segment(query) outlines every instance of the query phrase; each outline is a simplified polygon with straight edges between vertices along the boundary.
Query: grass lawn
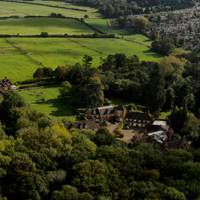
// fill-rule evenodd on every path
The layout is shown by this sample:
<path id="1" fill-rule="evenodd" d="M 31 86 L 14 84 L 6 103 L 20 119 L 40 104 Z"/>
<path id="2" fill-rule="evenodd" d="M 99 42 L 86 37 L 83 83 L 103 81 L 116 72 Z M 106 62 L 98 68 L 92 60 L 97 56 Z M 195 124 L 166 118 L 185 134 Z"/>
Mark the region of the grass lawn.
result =
<path id="1" fill-rule="evenodd" d="M 70 3 L 62 1 L 55 1 L 47 0 L 49 1 L 39 0 L 34 0 L 30 2 L 34 3 L 38 3 L 46 5 L 56 6 L 65 7 L 71 9 L 69 8 L 75 9 L 79 9 L 85 11 L 86 11 L 87 16 L 88 14 L 91 15 L 91 14 L 96 16 L 100 16 L 100 14 L 98 14 L 98 10 L 94 8 L 84 6 L 74 5 Z"/>
<path id="2" fill-rule="evenodd" d="M 110 23 L 110 20 L 105 18 L 90 18 L 86 20 L 86 22 L 99 30 L 100 30 L 105 33 L 115 34 L 118 35 L 118 34 L 123 35 L 128 34 L 130 33 L 126 30 L 125 29 L 113 28 Z"/>
<path id="3" fill-rule="evenodd" d="M 50 7 L 46 6 L 34 5 L 29 4 L 21 3 L 10 2 L 0 1 L 0 16 L 21 16 L 32 15 L 37 16 L 39 15 L 46 16 L 52 13 L 59 13 L 65 16 L 70 17 L 82 18 L 83 16 L 87 14 L 88 16 L 92 18 L 96 18 L 97 17 L 97 13 L 95 12 L 89 12 L 72 10 L 68 9 L 69 10 L 63 9 Z"/>
<path id="4" fill-rule="evenodd" d="M 166 119 L 170 116 L 171 112 L 172 111 L 167 111 L 169 112 L 161 112 L 159 118 L 162 119 Z"/>
<path id="5" fill-rule="evenodd" d="M 160 56 L 154 53 L 149 50 L 147 38 L 142 36 L 136 35 L 136 40 L 140 39 L 141 43 L 131 41 L 127 41 L 123 39 L 103 39 L 69 38 L 9 38 L 8 40 L 14 47 L 7 43 L 5 39 L 0 39 L 0 79 L 5 76 L 9 78 L 14 81 L 18 81 L 27 79 L 32 77 L 33 72 L 40 66 L 48 66 L 54 68 L 60 65 L 70 65 L 82 61 L 82 57 L 86 54 L 92 56 L 94 59 L 93 64 L 94 68 L 98 66 L 100 62 L 100 58 L 105 58 L 108 54 L 123 53 L 128 56 L 137 55 L 141 60 L 152 61 L 160 61 Z"/>
<path id="6" fill-rule="evenodd" d="M 20 53 L 18 50 L 9 45 L 6 41 L 6 39 L 1 38 L 0 41 L 0 79 L 4 78 L 5 76 L 10 77 L 13 81 L 22 79 L 23 80 L 30 78 L 30 73 L 34 71 L 36 68 L 35 63 L 30 62 L 29 58 L 28 58 Z"/>
<path id="7" fill-rule="evenodd" d="M 47 115 L 61 119 L 65 119 L 69 121 L 75 121 L 76 119 L 73 108 L 68 103 L 64 102 L 58 98 L 59 94 L 59 87 L 53 87 L 47 88 L 43 87 L 39 87 L 37 88 L 33 88 L 25 90 L 18 91 L 18 92 L 25 100 L 31 108 L 36 110 Z"/>
<path id="8" fill-rule="evenodd" d="M 61 65 L 70 65 L 78 62 L 82 62 L 82 57 L 87 54 L 93 57 L 93 66 L 98 67 L 101 60 L 110 54 L 123 53 L 128 56 L 137 55 L 141 60 L 148 61 L 154 61 L 159 62 L 161 58 L 159 55 L 150 51 L 150 46 L 151 42 L 147 37 L 140 35 L 130 35 L 129 31 L 112 28 L 108 19 L 101 18 L 101 16 L 95 9 L 87 7 L 82 7 L 63 2 L 34 0 L 33 2 L 69 8 L 69 9 L 54 8 L 46 6 L 34 5 L 10 2 L 0 1 L 0 16 L 17 16 L 36 15 L 46 16 L 52 13 L 59 13 L 65 16 L 70 17 L 82 18 L 84 15 L 88 15 L 87 23 L 106 33 L 114 33 L 119 37 L 118 39 L 72 38 L 0 38 L 0 79 L 6 76 L 14 82 L 30 79 L 37 68 L 43 66 L 54 68 Z M 47 18 L 21 18 L 19 19 L 12 19 L 0 20 L 0 34 L 38 34 L 42 32 L 47 32 L 51 34 L 75 34 L 92 33 L 93 31 L 83 24 L 74 20 L 69 19 Z M 59 99 L 59 87 L 38 87 L 25 90 L 18 91 L 30 106 L 30 107 L 53 117 L 64 118 L 73 121 L 75 120 L 74 111 L 70 104 Z M 83 10 L 73 10 L 75 7 Z"/>
<path id="9" fill-rule="evenodd" d="M 66 34 L 64 33 L 71 34 L 84 34 L 93 33 L 93 31 L 89 27 L 82 23 L 76 20 L 72 19 L 49 18 L 48 18 L 22 18 L 18 19 L 12 19 L 0 20 L 0 34 L 21 34 L 19 35 L 28 34 L 39 34 L 42 32 L 47 32 L 50 34 Z"/>

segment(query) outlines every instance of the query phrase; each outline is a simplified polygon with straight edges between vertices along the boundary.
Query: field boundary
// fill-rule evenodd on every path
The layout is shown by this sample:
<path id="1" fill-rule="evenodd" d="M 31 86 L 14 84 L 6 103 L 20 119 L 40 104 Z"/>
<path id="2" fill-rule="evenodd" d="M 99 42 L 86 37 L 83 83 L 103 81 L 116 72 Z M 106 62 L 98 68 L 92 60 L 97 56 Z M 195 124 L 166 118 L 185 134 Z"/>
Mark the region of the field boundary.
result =
<path id="1" fill-rule="evenodd" d="M 76 35 L 60 34 L 50 34 L 46 33 L 48 34 L 40 34 L 30 35 L 10 34 L 0 34 L 0 38 L 86 38 L 105 39 L 114 38 L 118 39 L 114 36 L 116 35 L 110 34 L 112 35 L 107 34 L 103 35 L 95 34 L 96 33 L 92 34 L 86 34 Z"/>
<path id="2" fill-rule="evenodd" d="M 150 45 L 147 45 L 141 42 L 131 40 L 124 38 L 119 38 L 117 39 L 122 39 L 122 40 L 136 44 L 142 45 L 147 47 L 150 48 Z"/>
<path id="3" fill-rule="evenodd" d="M 7 38 L 5 40 L 7 44 L 8 44 L 15 49 L 20 53 L 22 53 L 20 54 L 26 57 L 33 63 L 39 66 L 44 67 L 45 67 L 42 63 L 36 60 L 29 55 L 28 56 L 28 52 L 27 52 L 23 49 L 18 46 L 12 42 Z"/>
<path id="4" fill-rule="evenodd" d="M 44 6 L 54 8 L 56 8 L 68 10 L 80 11 L 88 13 L 87 12 L 87 10 L 85 9 L 73 8 L 69 8 L 61 6 L 47 5 L 49 4 L 36 3 L 24 1 L 22 2 L 23 1 L 9 0 L 0 0 L 1 1 L 15 3 L 28 4 L 33 5 Z"/>
<path id="5" fill-rule="evenodd" d="M 62 19 L 70 19 L 75 20 L 83 24 L 95 32 L 97 32 L 97 33 L 106 35 L 106 33 L 91 25 L 86 22 L 82 19 L 73 17 L 67 17 L 62 15 L 60 16 L 50 15 L 44 16 L 38 15 L 32 16 L 34 15 L 27 15 L 25 16 L 6 16 L 0 17 L 0 20 L 13 19 L 19 19 L 34 18 L 47 18 Z M 1 1 L 3 0 L 0 0 Z"/>
<path id="6" fill-rule="evenodd" d="M 99 51 L 95 49 L 89 47 L 80 43 L 79 42 L 72 39 L 67 39 L 70 41 L 80 46 L 81 47 L 85 48 L 89 50 L 99 54 L 103 54 L 103 52 L 101 51 Z"/>

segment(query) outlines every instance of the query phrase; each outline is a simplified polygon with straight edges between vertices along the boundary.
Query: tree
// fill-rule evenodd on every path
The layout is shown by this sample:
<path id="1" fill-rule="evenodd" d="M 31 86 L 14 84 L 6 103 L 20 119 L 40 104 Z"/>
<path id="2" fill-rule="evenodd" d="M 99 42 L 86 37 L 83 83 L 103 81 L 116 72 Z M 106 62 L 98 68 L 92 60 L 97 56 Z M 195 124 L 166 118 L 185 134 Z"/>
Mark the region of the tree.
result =
<path id="1" fill-rule="evenodd" d="M 74 101 L 76 105 L 80 106 L 95 107 L 102 106 L 104 102 L 104 94 L 103 90 L 104 88 L 100 78 L 98 75 L 94 75 L 96 76 L 92 76 L 87 79 L 81 84 L 74 87 L 73 86 L 72 95 L 74 97 Z"/>
<path id="2" fill-rule="evenodd" d="M 72 134 L 73 135 L 72 139 L 73 143 L 70 156 L 70 161 L 72 164 L 80 162 L 83 162 L 85 160 L 94 158 L 94 157 L 96 153 L 96 148 L 97 148 L 95 144 L 84 135 L 80 135 L 79 132 L 75 131 L 73 131 Z"/>
<path id="3" fill-rule="evenodd" d="M 184 121 L 184 126 L 181 131 L 181 134 L 192 140 L 198 139 L 200 135 L 200 123 L 199 119 L 194 116 L 194 114 L 190 113 L 187 116 L 187 118 L 185 122 Z"/>
<path id="4" fill-rule="evenodd" d="M 84 54 L 83 61 L 83 66 L 86 68 L 92 67 L 91 66 L 93 58 L 91 56 L 85 55 Z"/>
<path id="5" fill-rule="evenodd" d="M 108 172 L 107 168 L 104 163 L 101 162 L 97 160 L 88 160 L 81 163 L 76 164 L 73 168 L 74 176 L 72 183 L 78 188 L 83 191 L 89 192 L 90 193 L 94 195 L 101 194 L 105 194 L 109 192 L 109 189 L 107 183 L 107 176 Z"/>
<path id="6" fill-rule="evenodd" d="M 183 74 L 185 65 L 186 65 L 186 61 L 185 59 L 181 59 L 171 55 L 166 57 L 165 57 L 162 59 L 160 64 L 163 71 L 165 75 L 165 77 L 171 77 L 171 80 L 174 81 Z"/>
<path id="7" fill-rule="evenodd" d="M 180 108 L 175 107 L 172 112 L 170 118 L 171 123 L 172 127 L 176 133 L 180 133 L 183 128 L 185 123 L 187 119 L 187 116 L 188 114 L 186 109 L 182 108 L 178 109 Z"/>
<path id="8" fill-rule="evenodd" d="M 150 24 L 148 19 L 147 18 L 142 16 L 137 16 L 139 17 L 134 17 L 133 22 L 133 27 L 135 28 L 136 32 L 143 33 L 143 31 L 147 29 Z"/>
<path id="9" fill-rule="evenodd" d="M 69 70 L 68 71 L 68 67 L 64 66 L 60 67 L 57 67 L 54 72 L 57 80 L 61 82 L 65 80 L 66 80 L 67 75 Z"/>
<path id="10" fill-rule="evenodd" d="M 16 129 L 16 124 L 17 120 L 22 113 L 22 112 L 19 111 L 18 108 L 22 108 L 25 107 L 26 104 L 25 104 L 24 100 L 19 94 L 12 91 L 8 91 L 3 94 L 3 100 L 0 105 L 0 119 L 6 124 L 7 130 L 8 132 L 9 130 L 10 134 L 13 134 L 15 129 Z M 18 110 L 19 112 L 16 111 Z"/>
<path id="11" fill-rule="evenodd" d="M 81 193 L 79 193 L 76 187 L 74 187 L 69 185 L 65 185 L 63 186 L 61 191 L 55 191 L 53 192 L 51 200 L 92 200 L 95 198 L 89 193 L 85 193 L 87 192 Z"/>
<path id="12" fill-rule="evenodd" d="M 62 85 L 60 89 L 60 93 L 62 98 L 69 98 L 70 94 L 71 94 L 72 86 L 68 81 L 66 81 L 62 83 Z"/>
<path id="13" fill-rule="evenodd" d="M 179 191 L 175 188 L 171 187 L 167 187 L 164 191 L 165 197 L 170 200 L 186 200 L 186 198 L 184 194 L 185 193 L 183 193 Z"/>
<path id="14" fill-rule="evenodd" d="M 114 136 L 112 136 L 106 128 L 103 128 L 99 130 L 93 138 L 93 140 L 98 146 L 105 145 L 111 145 L 114 141 Z"/>
<path id="15" fill-rule="evenodd" d="M 1 104 L 0 103 L 0 107 L 1 111 L 6 111 L 4 112 L 10 111 L 8 110 L 14 107 L 24 107 L 26 105 L 23 98 L 17 93 L 16 93 L 12 91 L 8 91 L 4 93 L 3 96 L 3 100 Z"/>
<path id="16" fill-rule="evenodd" d="M 43 68 L 38 68 L 33 75 L 34 78 L 41 78 L 50 77 L 50 78 L 54 76 L 54 72 L 51 68 L 47 67 L 41 67 Z"/>
<path id="17" fill-rule="evenodd" d="M 165 94 L 164 85 L 165 87 L 164 77 L 159 67 L 160 66 L 155 66 L 155 68 L 151 73 L 150 75 L 150 79 L 146 86 L 144 90 L 144 102 L 147 107 L 150 111 L 151 112 L 155 113 L 160 111 L 165 102 Z"/>
<path id="18" fill-rule="evenodd" d="M 175 48 L 175 45 L 170 41 L 166 39 L 162 40 L 160 40 L 152 42 L 151 47 L 152 51 L 154 51 L 160 54 L 164 55 L 168 55 L 172 53 Z"/>
<path id="19" fill-rule="evenodd" d="M 48 37 L 49 34 L 46 32 L 41 32 L 40 35 L 42 37 Z"/>

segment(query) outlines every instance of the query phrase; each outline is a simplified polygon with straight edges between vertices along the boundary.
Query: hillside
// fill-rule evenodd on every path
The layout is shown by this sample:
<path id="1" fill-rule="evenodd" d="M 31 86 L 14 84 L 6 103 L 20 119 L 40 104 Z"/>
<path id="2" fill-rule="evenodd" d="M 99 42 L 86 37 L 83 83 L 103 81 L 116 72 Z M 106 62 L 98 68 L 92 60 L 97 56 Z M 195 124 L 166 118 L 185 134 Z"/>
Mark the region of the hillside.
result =
<path id="1" fill-rule="evenodd" d="M 200 4 L 195 0 L 0 0 L 0 200 L 200 200 L 200 42 Z"/>
<path id="2" fill-rule="evenodd" d="M 82 61 L 82 57 L 87 54 L 93 57 L 93 67 L 98 67 L 101 59 L 110 54 L 120 53 L 124 53 L 129 56 L 136 55 L 142 60 L 147 61 L 159 61 L 160 55 L 150 51 L 150 46 L 151 42 L 147 37 L 140 35 L 130 35 L 131 33 L 122 29 L 111 27 L 108 19 L 103 18 L 99 12 L 92 8 L 79 6 L 56 1 L 40 1 L 22 2 L 0 1 L 0 35 L 3 35 L 0 39 L 0 45 L 1 49 L 0 54 L 0 78 L 8 77 L 13 82 L 25 81 L 32 78 L 34 71 L 39 67 L 50 67 L 54 70 L 57 66 L 70 65 Z M 44 104 L 44 109 L 34 101 L 30 101 L 27 97 L 28 101 L 33 107 L 46 113 L 52 115 L 50 103 Z M 37 37 L 43 33 L 47 33 L 49 37 Z M 110 38 L 105 34 L 116 34 L 116 37 Z M 98 33 L 100 38 L 93 37 L 93 33 Z M 52 35 L 57 35 L 57 37 L 49 38 Z M 80 20 L 87 15 L 84 21 Z M 52 94 L 51 99 L 56 98 Z M 27 93 L 23 90 L 22 94 Z M 34 87 L 33 91 L 38 89 Z M 61 16 L 56 16 L 57 13 Z M 62 112 L 60 115 L 63 116 Z"/>

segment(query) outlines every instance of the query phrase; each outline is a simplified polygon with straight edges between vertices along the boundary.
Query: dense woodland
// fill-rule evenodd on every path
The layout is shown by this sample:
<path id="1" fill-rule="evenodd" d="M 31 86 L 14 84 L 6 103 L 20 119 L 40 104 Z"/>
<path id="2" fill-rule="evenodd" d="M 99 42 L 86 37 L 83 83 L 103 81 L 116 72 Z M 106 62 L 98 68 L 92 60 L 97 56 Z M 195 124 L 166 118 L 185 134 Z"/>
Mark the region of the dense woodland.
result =
<path id="1" fill-rule="evenodd" d="M 167 117 L 176 136 L 186 141 L 187 145 L 180 148 L 179 146 L 171 148 L 157 143 L 147 143 L 135 141 L 128 143 L 123 142 L 114 137 L 105 127 L 95 131 L 84 129 L 73 129 L 67 130 L 62 120 L 58 120 L 32 110 L 17 92 L 7 89 L 1 91 L 0 96 L 0 200 L 111 200 L 198 200 L 200 196 L 200 63 L 200 52 L 198 51 L 175 54 L 174 50 L 175 46 L 168 40 L 155 40 L 151 46 L 151 50 L 166 56 L 159 62 L 142 61 L 135 55 L 129 57 L 119 53 L 102 58 L 101 63 L 98 67 L 93 67 L 93 58 L 86 54 L 80 63 L 58 67 L 54 70 L 49 67 L 40 67 L 33 73 L 33 79 L 19 82 L 19 88 L 55 85 L 60 87 L 60 94 L 58 98 L 77 109 L 84 108 L 94 108 L 99 106 L 110 105 L 116 100 L 130 106 L 132 110 L 147 112 L 156 118 L 162 113 L 170 113 Z M 173 1 L 144 1 L 78 0 L 76 4 L 87 5 L 98 8 L 106 17 L 113 17 L 148 12 L 152 10 L 159 11 L 169 6 L 169 9 L 187 7 L 191 6 L 193 2 L 189 0 Z M 139 33 L 147 27 L 146 18 L 139 18 L 135 20 Z M 44 36 L 48 35 L 45 31 Z"/>
<path id="2" fill-rule="evenodd" d="M 0 161 L 1 165 L 0 172 L 0 187 L 1 199 L 29 199 L 38 200 L 42 199 L 61 200 L 91 200 L 95 199 L 102 200 L 133 200 L 151 199 L 160 200 L 176 200 L 197 199 L 200 195 L 200 153 L 199 144 L 196 148 L 186 149 L 162 149 L 158 146 L 144 143 L 127 145 L 117 140 L 110 135 L 106 129 L 102 129 L 97 132 L 86 130 L 82 131 L 73 129 L 67 132 L 62 124 L 52 120 L 51 119 L 28 108 L 22 98 L 15 93 L 11 92 L 5 92 L 3 100 L 0 106 L 1 125 L 0 128 Z"/>
<path id="3" fill-rule="evenodd" d="M 190 142 L 190 147 L 179 149 L 164 148 L 160 145 L 134 142 L 127 144 L 116 139 L 104 127 L 96 132 L 89 130 L 66 130 L 63 123 L 54 120 L 29 108 L 21 97 L 16 92 L 8 91 L 3 93 L 0 105 L 0 161 L 1 165 L 0 172 L 0 189 L 1 199 L 31 199 L 38 200 L 42 199 L 63 200 L 93 200 L 123 200 L 133 199 L 140 200 L 144 199 L 167 200 L 194 200 L 200 198 L 200 124 L 199 115 L 200 105 L 198 100 L 200 95 L 199 72 L 199 52 L 165 57 L 160 64 L 152 62 L 142 62 L 136 56 L 128 57 L 122 54 L 110 55 L 104 59 L 98 69 L 92 68 L 92 57 L 84 56 L 82 63 L 66 67 L 59 67 L 54 70 L 47 68 L 38 68 L 34 74 L 34 80 L 49 83 L 62 83 L 60 94 L 64 101 L 69 101 L 77 107 L 92 107 L 110 104 L 111 97 L 134 103 L 137 109 L 148 110 L 155 116 L 161 111 L 171 111 L 169 118 L 176 134 Z"/>
<path id="4" fill-rule="evenodd" d="M 159 0 L 161 1 L 156 0 L 152 1 L 152 0 L 143 1 L 137 0 L 102 0 L 73 0 L 74 3 L 81 5 L 94 7 L 98 9 L 104 16 L 109 17 L 116 17 L 134 14 L 141 14 L 145 13 L 156 12 L 164 10 L 166 11 L 166 9 L 168 10 L 181 9 L 191 7 L 194 5 L 194 1 L 190 0 L 180 0 L 182 1 L 174 0 L 176 1 L 170 0 Z"/>
<path id="5" fill-rule="evenodd" d="M 105 59 L 102 62 L 98 69 L 92 68 L 92 57 L 86 55 L 83 59 L 83 62 L 69 67 L 59 67 L 53 71 L 51 68 L 38 68 L 33 76 L 39 80 L 46 80 L 48 84 L 53 81 L 54 84 L 62 83 L 62 86 L 60 90 L 60 96 L 64 101 L 69 102 L 77 108 L 96 107 L 111 104 L 110 99 L 117 99 L 123 102 L 129 102 L 134 103 L 134 107 L 142 111 L 147 111 L 158 117 L 161 112 L 170 112 L 172 113 L 170 117 L 172 126 L 176 133 L 190 140 L 195 147 L 198 147 L 200 140 L 200 120 L 199 122 L 200 113 L 199 94 L 200 96 L 199 71 L 199 55 L 198 51 L 193 53 L 176 56 L 171 55 L 164 58 L 160 63 L 139 61 L 138 56 L 127 57 L 123 54 L 110 55 Z"/>

